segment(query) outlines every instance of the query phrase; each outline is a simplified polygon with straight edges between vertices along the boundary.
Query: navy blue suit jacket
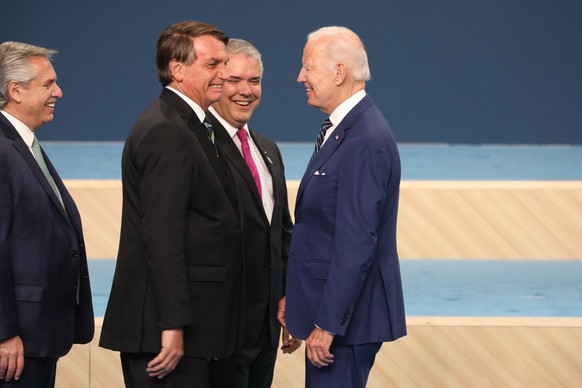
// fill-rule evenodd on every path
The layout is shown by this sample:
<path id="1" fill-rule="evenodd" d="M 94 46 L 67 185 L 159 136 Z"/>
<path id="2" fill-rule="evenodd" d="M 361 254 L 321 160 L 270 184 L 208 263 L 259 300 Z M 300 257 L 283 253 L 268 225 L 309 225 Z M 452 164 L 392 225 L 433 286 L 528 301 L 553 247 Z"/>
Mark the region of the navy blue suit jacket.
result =
<path id="1" fill-rule="evenodd" d="M 298 190 L 295 212 L 295 226 L 291 244 L 287 275 L 286 320 L 290 333 L 297 338 L 307 338 L 316 325 L 335 334 L 334 345 L 351 345 L 394 340 L 406 334 L 403 298 L 398 256 L 396 246 L 396 227 L 400 177 L 400 162 L 397 147 L 389 125 L 370 97 L 366 95 L 337 126 L 320 151 L 309 163 Z"/>
<path id="2" fill-rule="evenodd" d="M 65 355 L 74 343 L 87 343 L 92 339 L 94 330 L 93 314 L 86 256 L 80 216 L 75 204 L 47 156 L 44 155 L 49 170 L 57 186 L 65 206 L 64 210 L 29 149 L 16 130 L 4 116 L 0 113 L 0 341 L 19 335 L 23 342 L 26 357 L 59 357 Z M 79 287 L 79 304 L 77 304 L 77 287 Z"/>

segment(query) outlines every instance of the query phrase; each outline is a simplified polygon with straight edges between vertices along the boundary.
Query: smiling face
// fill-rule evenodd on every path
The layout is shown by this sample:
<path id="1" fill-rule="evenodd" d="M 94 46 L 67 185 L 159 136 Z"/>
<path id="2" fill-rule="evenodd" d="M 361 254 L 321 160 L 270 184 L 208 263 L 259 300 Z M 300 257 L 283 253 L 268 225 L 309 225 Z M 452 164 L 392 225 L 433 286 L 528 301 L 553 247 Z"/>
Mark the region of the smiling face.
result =
<path id="1" fill-rule="evenodd" d="M 328 58 L 325 46 L 320 40 L 307 41 L 304 49 L 302 61 L 302 67 L 296 82 L 302 83 L 306 89 L 308 100 L 308 104 L 321 110 L 329 115 L 339 105 L 336 84 L 335 74 Z"/>
<path id="2" fill-rule="evenodd" d="M 206 109 L 214 102 L 220 99 L 225 76 L 224 73 L 224 67 L 228 59 L 224 43 L 218 39 L 210 35 L 203 35 L 191 39 L 193 40 L 196 59 L 192 64 L 188 65 L 174 61 L 170 65 L 174 81 L 170 85 L 180 91 L 191 99 L 204 109 Z"/>
<path id="3" fill-rule="evenodd" d="M 15 81 L 11 82 L 8 88 L 10 96 L 9 101 L 5 108 L 7 112 L 13 115 L 34 131 L 46 122 L 51 122 L 54 118 L 54 111 L 56 100 L 62 97 L 62 91 L 56 82 L 57 78 L 56 73 L 49 59 L 41 56 L 29 57 L 29 63 L 32 70 L 33 78 L 26 84 L 19 83 Z"/>
<path id="4" fill-rule="evenodd" d="M 261 83 L 261 67 L 259 61 L 242 53 L 237 54 L 232 54 L 229 58 L 228 63 L 225 69 L 227 77 L 223 87 L 221 99 L 213 105 L 217 112 L 230 124 L 236 128 L 241 128 L 249 121 L 254 111 L 259 104 L 262 92 Z"/>

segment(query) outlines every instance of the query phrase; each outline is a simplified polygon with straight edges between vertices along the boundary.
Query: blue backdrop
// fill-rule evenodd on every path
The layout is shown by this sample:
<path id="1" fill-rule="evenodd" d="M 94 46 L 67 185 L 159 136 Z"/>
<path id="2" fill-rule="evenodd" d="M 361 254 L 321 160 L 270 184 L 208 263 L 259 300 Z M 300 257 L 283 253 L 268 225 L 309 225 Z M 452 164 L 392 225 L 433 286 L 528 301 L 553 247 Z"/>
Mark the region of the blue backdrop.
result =
<path id="1" fill-rule="evenodd" d="M 39 138 L 46 140 L 123 140 L 140 112 L 159 92 L 154 63 L 155 43 L 161 30 L 169 24 L 186 19 L 200 20 L 217 25 L 233 37 L 244 38 L 254 43 L 263 54 L 265 69 L 262 103 L 250 124 L 278 141 L 313 141 L 324 114 L 306 105 L 305 88 L 296 83 L 306 34 L 321 26 L 338 24 L 352 28 L 360 35 L 368 49 L 373 78 L 366 88 L 390 121 L 400 142 L 582 144 L 582 1 L 574 0 L 399 0 L 324 1 L 306 0 L 280 1 L 275 0 L 221 1 L 165 0 L 116 1 L 55 0 L 48 2 L 22 0 L 1 2 L 0 41 L 17 40 L 58 49 L 55 65 L 65 97 L 57 104 L 56 120 L 39 130 Z"/>

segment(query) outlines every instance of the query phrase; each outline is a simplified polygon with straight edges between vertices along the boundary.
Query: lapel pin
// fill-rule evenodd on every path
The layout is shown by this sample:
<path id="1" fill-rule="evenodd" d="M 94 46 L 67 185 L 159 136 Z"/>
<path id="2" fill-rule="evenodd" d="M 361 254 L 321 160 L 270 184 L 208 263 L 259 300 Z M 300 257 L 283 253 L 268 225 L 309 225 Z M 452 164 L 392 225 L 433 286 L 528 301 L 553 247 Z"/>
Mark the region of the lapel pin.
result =
<path id="1" fill-rule="evenodd" d="M 336 140 L 339 140 L 339 135 L 336 134 L 335 137 Z"/>

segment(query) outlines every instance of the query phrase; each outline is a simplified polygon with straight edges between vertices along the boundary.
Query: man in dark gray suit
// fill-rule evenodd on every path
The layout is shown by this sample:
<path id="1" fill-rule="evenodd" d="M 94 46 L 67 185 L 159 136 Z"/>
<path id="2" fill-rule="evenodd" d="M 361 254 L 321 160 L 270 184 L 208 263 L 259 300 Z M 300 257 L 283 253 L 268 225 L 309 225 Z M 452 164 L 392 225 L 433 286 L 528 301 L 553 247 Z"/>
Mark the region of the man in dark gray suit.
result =
<path id="1" fill-rule="evenodd" d="M 104 320 L 100 343 L 103 347 L 120 351 L 125 382 L 128 387 L 208 387 L 208 360 L 227 357 L 233 354 L 240 335 L 237 323 L 241 308 L 240 286 L 243 279 L 242 262 L 241 224 L 239 209 L 227 165 L 216 143 L 213 129 L 204 125 L 205 111 L 211 103 L 220 98 L 224 81 L 224 68 L 227 58 L 225 48 L 228 38 L 220 29 L 205 23 L 187 21 L 168 26 L 159 37 L 156 56 L 159 79 L 163 87 L 160 97 L 150 104 L 137 121 L 127 139 L 122 156 L 123 205 L 120 245 L 112 289 Z"/>
<path id="2" fill-rule="evenodd" d="M 275 143 L 247 125 L 261 98 L 263 66 L 260 53 L 252 44 L 240 39 L 231 39 L 226 47 L 229 60 L 225 68 L 226 77 L 221 99 L 211 106 L 209 115 L 210 121 L 215 131 L 218 146 L 228 162 L 236 186 L 238 200 L 241 206 L 243 222 L 242 226 L 243 282 L 242 292 L 245 304 L 239 323 L 243 331 L 242 341 L 230 358 L 210 362 L 210 386 L 218 388 L 265 388 L 271 385 L 279 340 L 280 326 L 276 316 L 278 303 L 284 294 L 284 284 L 292 225 L 288 205 L 286 183 L 282 158 L 278 148 Z M 284 353 L 292 353 L 302 341 L 289 338 L 288 332 L 284 328 L 282 349 Z"/>

